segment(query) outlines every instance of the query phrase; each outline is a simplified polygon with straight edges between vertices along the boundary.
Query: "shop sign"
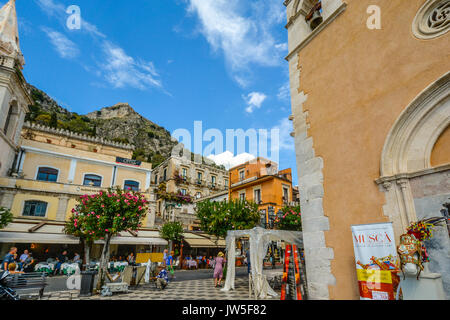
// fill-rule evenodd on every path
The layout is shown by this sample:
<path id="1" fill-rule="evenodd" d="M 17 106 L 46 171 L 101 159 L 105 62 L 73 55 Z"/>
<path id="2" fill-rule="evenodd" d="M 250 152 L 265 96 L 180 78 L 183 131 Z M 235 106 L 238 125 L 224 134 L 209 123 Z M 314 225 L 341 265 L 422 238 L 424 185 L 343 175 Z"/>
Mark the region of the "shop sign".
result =
<path id="1" fill-rule="evenodd" d="M 141 166 L 142 162 L 142 161 L 135 160 L 122 158 L 120 157 L 116 157 L 116 163 L 119 163 L 128 165 L 137 166 Z"/>

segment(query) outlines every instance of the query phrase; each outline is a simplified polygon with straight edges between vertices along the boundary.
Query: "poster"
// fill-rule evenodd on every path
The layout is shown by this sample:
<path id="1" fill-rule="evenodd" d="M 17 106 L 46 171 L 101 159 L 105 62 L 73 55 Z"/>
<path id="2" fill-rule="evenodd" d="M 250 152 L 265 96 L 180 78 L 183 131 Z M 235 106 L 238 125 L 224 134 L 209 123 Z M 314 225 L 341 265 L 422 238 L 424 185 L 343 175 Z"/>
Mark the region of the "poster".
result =
<path id="1" fill-rule="evenodd" d="M 392 223 L 377 223 L 379 224 L 351 225 L 355 257 L 356 271 L 361 300 L 395 300 L 396 291 L 399 284 L 397 253 Z"/>

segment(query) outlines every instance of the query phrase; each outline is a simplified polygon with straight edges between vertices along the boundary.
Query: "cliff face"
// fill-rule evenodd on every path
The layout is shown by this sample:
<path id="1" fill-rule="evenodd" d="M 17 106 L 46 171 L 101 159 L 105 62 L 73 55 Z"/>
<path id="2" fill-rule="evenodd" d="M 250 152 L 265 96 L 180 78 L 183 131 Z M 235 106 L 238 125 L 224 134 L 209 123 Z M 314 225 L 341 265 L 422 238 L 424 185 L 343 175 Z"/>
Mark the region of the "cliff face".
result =
<path id="1" fill-rule="evenodd" d="M 85 115 L 81 115 L 71 112 L 64 108 L 42 91 L 30 85 L 27 86 L 34 101 L 34 105 L 30 107 L 30 112 L 27 116 L 28 121 L 59 128 L 99 137 L 110 140 L 125 143 L 130 143 L 136 147 L 133 157 L 138 160 L 151 162 L 154 167 L 170 156 L 171 149 L 176 145 L 177 141 L 172 138 L 169 131 L 138 114 L 128 103 L 119 103 L 113 106 L 103 108 Z"/>

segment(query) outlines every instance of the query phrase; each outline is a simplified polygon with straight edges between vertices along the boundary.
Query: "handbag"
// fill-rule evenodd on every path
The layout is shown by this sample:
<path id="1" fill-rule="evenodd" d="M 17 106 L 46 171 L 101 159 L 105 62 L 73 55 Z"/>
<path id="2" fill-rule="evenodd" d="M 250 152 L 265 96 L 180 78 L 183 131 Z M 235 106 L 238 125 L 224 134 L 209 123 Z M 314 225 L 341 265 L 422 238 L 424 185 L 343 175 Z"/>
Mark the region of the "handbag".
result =
<path id="1" fill-rule="evenodd" d="M 174 269 L 172 265 L 168 266 L 167 268 L 172 275 L 174 274 Z"/>

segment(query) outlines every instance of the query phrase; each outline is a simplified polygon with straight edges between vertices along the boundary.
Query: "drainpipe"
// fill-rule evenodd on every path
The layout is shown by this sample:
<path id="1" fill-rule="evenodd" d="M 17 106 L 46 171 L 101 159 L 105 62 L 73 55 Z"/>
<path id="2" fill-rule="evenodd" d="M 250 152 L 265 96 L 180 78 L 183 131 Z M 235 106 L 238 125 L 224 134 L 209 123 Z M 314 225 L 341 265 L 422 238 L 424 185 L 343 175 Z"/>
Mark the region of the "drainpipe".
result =
<path id="1" fill-rule="evenodd" d="M 111 183 L 111 187 L 114 187 L 115 186 L 116 174 L 117 170 L 117 166 L 114 166 L 113 169 L 113 174 Z"/>

